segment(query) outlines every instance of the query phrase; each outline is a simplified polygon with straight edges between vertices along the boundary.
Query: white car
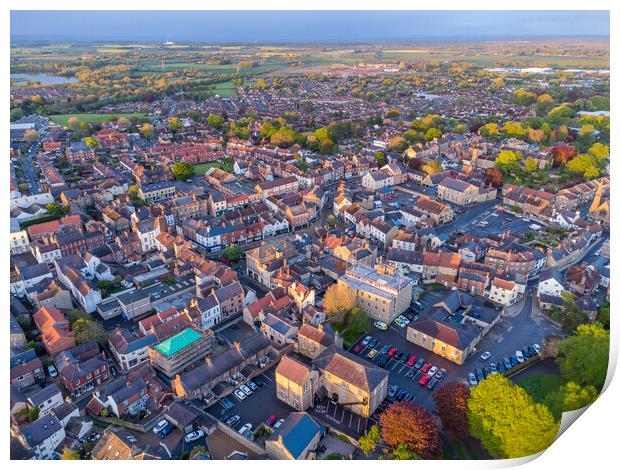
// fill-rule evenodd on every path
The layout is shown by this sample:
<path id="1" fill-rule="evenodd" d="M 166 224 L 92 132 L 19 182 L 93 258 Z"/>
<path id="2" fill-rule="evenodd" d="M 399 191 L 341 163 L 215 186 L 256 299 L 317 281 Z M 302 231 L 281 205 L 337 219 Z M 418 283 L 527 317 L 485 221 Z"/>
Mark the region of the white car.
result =
<path id="1" fill-rule="evenodd" d="M 169 424 L 167 420 L 163 419 L 156 424 L 152 430 L 154 434 L 158 434 Z"/>
<path id="2" fill-rule="evenodd" d="M 253 393 L 251 389 L 246 385 L 242 385 L 238 388 L 247 396 L 249 396 Z"/>
<path id="3" fill-rule="evenodd" d="M 491 357 L 491 353 L 487 351 L 483 353 L 482 353 L 480 357 L 481 362 L 482 361 L 485 361 Z"/>
<path id="4" fill-rule="evenodd" d="M 245 432 L 250 431 L 251 431 L 252 428 L 252 424 L 251 423 L 247 423 L 241 427 L 238 431 L 238 433 L 243 435 Z"/>
<path id="5" fill-rule="evenodd" d="M 438 371 L 438 367 L 434 366 L 432 366 L 427 373 L 428 376 L 433 377 L 436 373 Z"/>
<path id="6" fill-rule="evenodd" d="M 517 359 L 518 362 L 520 363 L 524 362 L 524 358 L 523 353 L 519 350 L 518 349 L 515 353 L 515 355 Z"/>
<path id="7" fill-rule="evenodd" d="M 186 443 L 189 443 L 200 438 L 204 437 L 204 431 L 200 430 L 195 431 L 191 432 L 190 433 L 186 435 L 184 439 Z"/>
<path id="8" fill-rule="evenodd" d="M 240 400 L 244 400 L 247 396 L 241 389 L 238 389 L 233 392 L 235 396 L 236 397 Z"/>
<path id="9" fill-rule="evenodd" d="M 280 419 L 273 425 L 273 429 L 276 430 L 281 426 L 284 421 L 284 419 Z"/>
<path id="10" fill-rule="evenodd" d="M 534 344 L 532 345 L 533 349 L 537 352 L 535 353 L 540 353 L 541 348 L 539 344 Z"/>
<path id="11" fill-rule="evenodd" d="M 54 378 L 58 376 L 58 374 L 57 370 L 54 365 L 49 365 L 48 368 L 48 373 L 51 378 Z"/>
<path id="12" fill-rule="evenodd" d="M 377 321 L 373 323 L 374 327 L 380 330 L 385 331 L 388 329 L 388 325 L 385 323 L 381 321 Z"/>
<path id="13" fill-rule="evenodd" d="M 258 390 L 258 386 L 252 381 L 249 381 L 245 384 L 253 391 L 254 391 Z"/>

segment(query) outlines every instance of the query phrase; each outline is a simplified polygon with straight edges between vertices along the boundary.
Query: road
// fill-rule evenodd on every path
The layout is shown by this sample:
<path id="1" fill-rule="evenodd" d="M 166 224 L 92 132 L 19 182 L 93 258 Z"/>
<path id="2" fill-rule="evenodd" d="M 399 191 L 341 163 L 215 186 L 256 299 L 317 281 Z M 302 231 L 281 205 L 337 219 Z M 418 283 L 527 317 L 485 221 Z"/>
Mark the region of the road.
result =
<path id="1" fill-rule="evenodd" d="M 22 156 L 20 161 L 24 174 L 26 180 L 30 190 L 31 194 L 39 194 L 42 192 L 37 174 L 35 169 L 34 164 L 33 158 L 35 158 L 38 152 L 39 147 L 41 144 L 41 140 L 40 140 L 31 147 L 26 155 Z"/>

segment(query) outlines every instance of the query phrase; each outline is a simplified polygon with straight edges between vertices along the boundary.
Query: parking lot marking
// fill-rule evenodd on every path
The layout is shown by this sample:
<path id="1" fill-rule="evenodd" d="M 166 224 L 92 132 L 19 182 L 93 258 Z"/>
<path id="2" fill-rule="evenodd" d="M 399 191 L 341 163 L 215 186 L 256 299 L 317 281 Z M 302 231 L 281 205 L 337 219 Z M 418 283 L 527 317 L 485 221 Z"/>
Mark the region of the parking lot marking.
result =
<path id="1" fill-rule="evenodd" d="M 353 413 L 350 413 L 349 427 L 353 427 L 352 426 Z"/>
<path id="2" fill-rule="evenodd" d="M 264 376 L 263 377 L 270 381 L 270 382 L 274 382 L 273 381 L 266 373 L 262 375 Z"/>

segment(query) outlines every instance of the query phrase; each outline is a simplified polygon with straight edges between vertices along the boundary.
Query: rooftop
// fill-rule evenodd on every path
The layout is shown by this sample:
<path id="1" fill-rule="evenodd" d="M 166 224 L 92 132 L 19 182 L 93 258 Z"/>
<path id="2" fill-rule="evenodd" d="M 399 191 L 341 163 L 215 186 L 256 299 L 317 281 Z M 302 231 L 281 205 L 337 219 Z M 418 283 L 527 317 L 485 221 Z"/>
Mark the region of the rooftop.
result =
<path id="1" fill-rule="evenodd" d="M 155 347 L 156 350 L 168 357 L 172 356 L 200 339 L 202 335 L 197 331 L 189 327 L 180 333 L 162 342 Z"/>

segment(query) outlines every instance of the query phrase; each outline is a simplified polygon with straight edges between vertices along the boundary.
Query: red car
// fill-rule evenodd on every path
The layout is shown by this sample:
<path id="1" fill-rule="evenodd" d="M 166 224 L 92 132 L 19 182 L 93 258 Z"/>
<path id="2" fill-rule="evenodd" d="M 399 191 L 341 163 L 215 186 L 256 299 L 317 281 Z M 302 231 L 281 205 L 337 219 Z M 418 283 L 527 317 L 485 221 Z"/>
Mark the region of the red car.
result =
<path id="1" fill-rule="evenodd" d="M 277 417 L 274 415 L 272 415 L 266 419 L 265 424 L 266 424 L 271 427 L 277 422 Z"/>
<path id="2" fill-rule="evenodd" d="M 422 367 L 420 370 L 422 370 L 420 371 L 426 374 L 429 371 L 432 366 L 433 365 L 429 362 L 426 362 Z"/>
<path id="3" fill-rule="evenodd" d="M 425 375 L 419 380 L 419 384 L 422 386 L 424 386 L 430 381 L 431 377 L 429 375 Z"/>
<path id="4" fill-rule="evenodd" d="M 359 353 L 364 347 L 363 343 L 360 343 L 356 345 L 353 350 L 354 353 Z"/>
<path id="5" fill-rule="evenodd" d="M 390 358 L 394 357 L 397 352 L 398 351 L 396 347 L 392 347 L 388 352 L 387 354 Z"/>
<path id="6" fill-rule="evenodd" d="M 411 355 L 411 356 L 407 362 L 408 367 L 409 366 L 413 366 L 417 360 L 417 356 L 413 355 Z"/>

